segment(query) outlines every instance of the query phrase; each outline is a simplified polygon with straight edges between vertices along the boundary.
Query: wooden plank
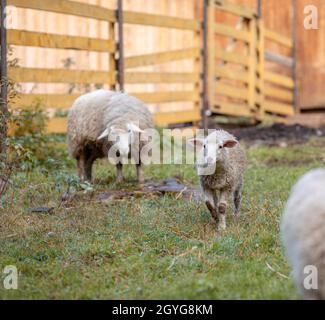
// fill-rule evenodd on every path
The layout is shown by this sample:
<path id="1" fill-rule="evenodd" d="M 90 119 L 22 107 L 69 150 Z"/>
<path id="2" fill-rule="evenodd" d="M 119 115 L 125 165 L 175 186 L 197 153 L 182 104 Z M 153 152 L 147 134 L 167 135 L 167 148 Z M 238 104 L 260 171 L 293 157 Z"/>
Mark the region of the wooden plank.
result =
<path id="1" fill-rule="evenodd" d="M 36 104 L 34 103 L 39 103 L 41 107 L 45 109 L 49 108 L 54 109 L 66 109 L 70 108 L 72 104 L 80 95 L 56 94 L 22 94 L 15 98 L 12 102 L 10 106 L 13 109 L 17 109 L 22 108 L 26 109 L 30 108 Z"/>
<path id="2" fill-rule="evenodd" d="M 211 107 L 211 111 L 221 114 L 233 116 L 237 116 L 248 117 L 252 116 L 252 113 L 248 105 L 235 104 L 225 103 L 221 102 L 223 103 L 218 102 L 218 103 Z"/>
<path id="3" fill-rule="evenodd" d="M 221 60 L 227 62 L 244 65 L 247 66 L 249 65 L 249 57 L 244 55 L 240 53 L 230 52 L 217 48 L 216 52 L 215 53 L 216 58 Z"/>
<path id="4" fill-rule="evenodd" d="M 193 83 L 199 81 L 200 77 L 199 73 L 164 73 L 144 72 L 127 72 L 125 75 L 125 83 L 131 84 L 148 83 Z"/>
<path id="5" fill-rule="evenodd" d="M 290 57 L 285 56 L 275 53 L 269 51 L 265 51 L 265 58 L 267 61 L 274 62 L 281 65 L 281 66 L 289 68 L 292 68 L 293 64 L 293 59 Z"/>
<path id="6" fill-rule="evenodd" d="M 265 102 L 265 111 L 267 112 L 271 112 L 276 114 L 285 115 L 294 115 L 294 111 L 292 105 L 285 104 L 276 102 L 266 101 Z"/>
<path id="7" fill-rule="evenodd" d="M 8 30 L 8 44 L 22 46 L 27 46 L 49 48 L 82 50 L 102 52 L 109 52 L 111 53 L 116 51 L 116 45 L 113 40 L 108 40 L 92 38 L 74 36 L 70 36 L 51 34 L 45 33 L 33 32 L 21 30 Z"/>
<path id="8" fill-rule="evenodd" d="M 279 85 L 283 86 L 287 88 L 292 89 L 294 88 L 294 84 L 293 79 L 287 76 L 282 75 L 275 73 L 267 71 L 265 73 L 265 81 L 266 81 Z"/>
<path id="9" fill-rule="evenodd" d="M 250 19 L 254 17 L 256 14 L 255 12 L 248 7 L 246 6 L 242 6 L 237 4 L 233 4 L 227 1 L 223 0 L 214 0 L 215 6 L 216 4 L 216 9 L 220 10 L 236 15 Z"/>
<path id="10" fill-rule="evenodd" d="M 267 96 L 273 98 L 274 98 L 285 101 L 289 103 L 292 103 L 293 101 L 293 92 L 291 91 L 281 89 L 269 86 L 265 86 L 264 89 L 265 96 Z"/>
<path id="11" fill-rule="evenodd" d="M 249 22 L 250 41 L 248 47 L 249 63 L 248 74 L 249 72 L 248 81 L 248 105 L 249 105 L 251 109 L 256 109 L 256 96 L 257 74 L 256 76 L 257 68 L 257 55 L 256 51 L 257 45 L 257 24 L 256 19 L 251 19 Z"/>
<path id="12" fill-rule="evenodd" d="M 228 85 L 218 82 L 216 86 L 215 93 L 218 95 L 226 96 L 228 97 L 241 99 L 246 100 L 248 99 L 248 90 L 245 88 L 240 88 Z"/>
<path id="13" fill-rule="evenodd" d="M 157 103 L 178 102 L 195 102 L 199 101 L 200 97 L 200 95 L 198 91 L 194 90 L 195 91 L 187 91 L 171 92 L 173 91 L 167 92 L 163 92 L 141 93 L 130 93 L 130 95 L 134 96 L 146 103 Z"/>
<path id="14" fill-rule="evenodd" d="M 265 113 L 264 109 L 265 93 L 264 79 L 265 67 L 265 42 L 264 27 L 264 23 L 262 19 L 257 20 L 258 34 L 258 46 L 257 44 L 258 52 L 258 64 L 257 68 L 258 74 L 257 84 L 258 92 L 259 93 L 257 98 L 258 112 L 256 115 L 256 119 L 260 121 L 264 120 Z"/>
<path id="15" fill-rule="evenodd" d="M 265 35 L 266 39 L 276 42 L 289 48 L 293 48 L 293 40 L 288 37 L 281 35 L 281 34 L 271 30 L 267 29 L 265 29 Z"/>
<path id="16" fill-rule="evenodd" d="M 73 103 L 80 95 L 56 94 L 23 94 L 13 100 L 10 107 L 13 109 L 17 109 L 22 108 L 27 109 L 38 103 L 45 109 L 49 108 L 54 109 L 66 109 L 70 108 Z M 130 95 L 134 96 L 146 103 L 157 103 L 180 102 L 195 102 L 199 101 L 200 97 L 199 91 L 193 90 L 194 91 L 164 92 L 140 93 L 130 93 Z"/>
<path id="17" fill-rule="evenodd" d="M 249 43 L 250 41 L 250 36 L 249 32 L 235 29 L 234 27 L 228 26 L 224 24 L 219 23 L 215 23 L 214 28 L 215 33 L 219 34 L 220 35 L 229 37 Z"/>
<path id="18" fill-rule="evenodd" d="M 67 131 L 67 118 L 53 118 L 48 121 L 48 122 L 46 130 L 47 133 L 66 133 Z"/>
<path id="19" fill-rule="evenodd" d="M 99 20 L 115 22 L 116 18 L 115 11 L 100 6 L 87 4 L 74 1 L 62 0 L 7 0 L 8 5 L 9 5 L 21 8 L 26 8 L 44 11 L 48 11 L 58 13 L 78 16 L 87 18 L 91 18 Z"/>
<path id="20" fill-rule="evenodd" d="M 167 112 L 163 112 L 154 114 L 154 120 L 157 125 L 163 126 L 171 124 L 185 123 L 188 122 L 195 122 L 200 121 L 201 117 L 200 112 L 200 110 L 196 108 L 196 109 L 187 110 L 183 111 Z"/>
<path id="21" fill-rule="evenodd" d="M 116 18 L 115 11 L 102 7 L 102 6 L 86 4 L 74 1 L 60 0 L 8 0 L 8 5 L 10 5 L 22 8 L 28 8 L 37 10 L 48 11 L 65 14 L 73 15 L 107 21 L 116 22 Z M 130 24 L 135 24 L 169 28 L 182 29 L 196 31 L 200 31 L 200 22 L 193 19 L 186 19 L 174 17 L 159 15 L 135 12 L 128 11 L 124 11 L 124 22 Z"/>
<path id="22" fill-rule="evenodd" d="M 200 31 L 201 25 L 199 21 L 192 19 L 186 19 L 174 17 L 159 15 L 143 13 L 134 12 L 128 11 L 124 11 L 124 22 L 128 24 L 134 24 L 161 27 L 179 29 L 185 30 Z"/>
<path id="23" fill-rule="evenodd" d="M 154 114 L 154 120 L 157 125 L 164 126 L 171 124 L 185 123 L 188 122 L 198 122 L 201 118 L 199 109 L 192 109 L 190 110 L 170 112 L 163 112 Z M 67 129 L 67 118 L 53 118 L 48 122 L 47 131 L 49 133 L 66 133 Z"/>
<path id="24" fill-rule="evenodd" d="M 117 61 L 115 52 L 111 52 L 109 55 L 109 72 L 113 73 L 115 76 L 116 81 L 117 72 Z M 109 38 L 115 42 L 116 42 L 115 27 L 115 23 L 111 22 L 109 22 L 108 25 Z M 112 90 L 116 90 L 116 83 L 110 85 L 110 89 Z"/>
<path id="25" fill-rule="evenodd" d="M 277 115 L 266 113 L 264 118 L 267 124 L 268 123 L 279 123 L 288 124 L 288 118 L 285 116 Z"/>
<path id="26" fill-rule="evenodd" d="M 206 112 L 204 111 L 203 92 L 203 85 L 202 83 L 203 79 L 202 77 L 205 75 L 201 74 L 204 73 L 203 59 L 204 50 L 201 50 L 201 41 L 203 30 L 199 30 L 195 32 L 193 37 L 194 47 L 199 48 L 198 55 L 194 58 L 193 71 L 195 73 L 199 74 L 200 76 L 199 80 L 194 84 L 194 91 L 197 95 L 196 94 L 197 99 L 193 100 L 194 104 L 193 105 L 195 109 L 200 111 L 200 117 L 201 123 L 203 128 L 207 126 L 207 116 L 206 116 L 202 114 Z M 197 121 L 192 124 L 199 125 Z M 202 90 L 201 89 L 201 83 L 202 85 Z M 203 25 L 202 24 L 202 29 L 203 29 Z M 196 17 L 198 16 L 196 13 Z M 201 72 L 202 69 L 202 73 Z"/>
<path id="27" fill-rule="evenodd" d="M 125 58 L 125 68 L 134 68 L 139 67 L 159 64 L 186 59 L 193 59 L 199 57 L 200 53 L 200 48 L 191 48 L 189 49 L 184 49 L 172 51 L 150 54 L 141 55 L 130 57 Z"/>
<path id="28" fill-rule="evenodd" d="M 216 39 L 214 30 L 215 22 L 215 8 L 214 1 L 210 1 L 208 6 L 207 19 L 207 33 L 208 31 L 207 40 L 208 59 L 207 68 L 207 79 L 208 85 L 207 83 L 208 89 L 207 87 L 208 95 L 208 105 L 211 106 L 215 103 L 215 86 L 216 82 L 215 71 L 215 64 L 216 66 L 215 55 L 216 51 L 215 49 Z"/>
<path id="29" fill-rule="evenodd" d="M 248 83 L 249 81 L 249 73 L 247 72 L 239 71 L 228 66 L 217 66 L 216 69 L 216 76 L 219 77 L 228 79 L 233 80 L 241 81 L 245 83 Z"/>
<path id="30" fill-rule="evenodd" d="M 115 83 L 115 78 L 113 73 L 104 71 L 93 71 L 77 70 L 55 69 L 26 68 L 9 68 L 9 76 L 14 82 L 19 83 L 29 82 L 48 83 L 65 83 L 88 84 L 110 84 L 110 85 Z"/>

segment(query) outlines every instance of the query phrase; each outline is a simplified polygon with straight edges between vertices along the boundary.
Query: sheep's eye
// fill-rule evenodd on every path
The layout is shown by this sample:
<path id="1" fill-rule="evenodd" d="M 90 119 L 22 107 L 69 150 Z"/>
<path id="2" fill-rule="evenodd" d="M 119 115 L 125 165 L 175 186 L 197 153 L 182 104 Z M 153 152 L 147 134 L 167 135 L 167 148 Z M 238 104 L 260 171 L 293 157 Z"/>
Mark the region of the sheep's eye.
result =
<path id="1" fill-rule="evenodd" d="M 222 149 L 224 147 L 221 145 L 220 144 L 219 149 Z"/>

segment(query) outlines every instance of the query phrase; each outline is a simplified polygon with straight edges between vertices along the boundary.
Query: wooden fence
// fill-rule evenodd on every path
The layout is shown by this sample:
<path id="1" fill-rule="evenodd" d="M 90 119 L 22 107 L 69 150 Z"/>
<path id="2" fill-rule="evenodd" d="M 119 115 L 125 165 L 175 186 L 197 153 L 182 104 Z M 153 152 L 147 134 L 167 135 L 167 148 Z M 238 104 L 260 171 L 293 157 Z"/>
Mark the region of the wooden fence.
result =
<path id="1" fill-rule="evenodd" d="M 264 105 L 265 111 L 283 116 L 292 115 L 294 114 L 294 107 L 293 109 L 295 83 L 294 83 L 292 71 L 294 66 L 294 61 L 292 57 L 283 55 L 277 52 L 265 51 L 265 60 L 270 62 L 270 69 L 273 66 L 274 71 L 266 70 L 264 77 L 265 81 L 264 90 L 265 101 Z M 266 29 L 265 32 L 265 40 L 275 42 L 292 52 L 293 44 L 292 40 L 276 32 Z"/>
<path id="2" fill-rule="evenodd" d="M 123 11 L 123 24 L 149 26 L 192 32 L 195 45 L 177 50 L 124 57 L 120 51 L 122 44 L 118 44 L 117 26 L 120 22 L 116 10 L 68 0 L 7 0 L 8 5 L 23 8 L 94 19 L 107 23 L 109 37 L 105 39 L 44 33 L 40 32 L 10 29 L 7 35 L 9 45 L 58 49 L 77 50 L 109 53 L 109 69 L 104 71 L 84 70 L 75 70 L 60 68 L 35 68 L 21 67 L 9 68 L 8 73 L 10 78 L 17 83 L 58 83 L 92 85 L 98 84 L 118 89 L 120 84 L 118 74 L 123 72 L 123 80 L 126 85 L 145 84 L 187 84 L 190 89 L 177 91 L 171 90 L 148 92 L 128 92 L 149 103 L 190 102 L 192 107 L 186 110 L 165 112 L 161 110 L 154 112 L 155 123 L 162 126 L 184 123 L 198 123 L 201 119 L 202 96 L 207 95 L 210 110 L 214 113 L 224 115 L 249 117 L 257 121 L 263 120 L 264 114 L 269 113 L 285 117 L 293 113 L 292 102 L 294 82 L 290 76 L 283 75 L 280 70 L 267 71 L 265 60 L 276 62 L 283 66 L 292 63 L 292 59 L 269 52 L 265 52 L 265 39 L 278 42 L 290 48 L 292 44 L 291 40 L 264 28 L 262 20 L 258 18 L 255 12 L 246 7 L 238 6 L 222 0 L 207 0 L 208 10 L 207 30 L 199 20 L 128 11 Z M 73 94 L 30 94 L 23 94 L 9 106 L 13 109 L 28 108 L 38 101 L 44 109 L 67 110 L 79 95 Z M 156 72 L 138 71 L 139 68 L 189 59 L 193 61 L 193 69 L 188 72 Z M 66 132 L 66 117 L 53 117 L 49 124 L 49 132 Z M 216 16 L 218 11 L 233 15 L 239 20 L 235 26 L 218 23 Z M 208 55 L 202 55 L 201 39 L 203 32 L 207 32 L 208 42 Z M 202 57 L 208 57 L 208 74 L 202 74 L 201 69 Z M 201 83 L 202 77 L 208 77 L 208 92 L 202 92 Z M 124 70 L 118 70 L 118 59 L 123 59 Z M 218 37 L 226 38 L 229 42 L 222 40 Z"/>
<path id="3" fill-rule="evenodd" d="M 246 7 L 232 4 L 227 1 L 219 0 L 210 0 L 208 17 L 209 43 L 215 43 L 209 47 L 209 97 L 211 110 L 216 113 L 232 116 L 250 117 L 261 121 L 266 113 L 278 116 L 287 116 L 293 114 L 292 99 L 294 84 L 292 76 L 282 75 L 281 71 L 271 72 L 265 62 L 271 60 L 284 66 L 286 64 L 290 67 L 292 63 L 292 58 L 267 51 L 265 41 L 270 40 L 277 42 L 292 49 L 292 40 L 264 27 L 263 20 L 258 17 L 256 12 Z M 234 26 L 218 23 L 217 18 L 219 11 L 236 17 Z M 221 41 L 220 37 L 226 39 Z"/>

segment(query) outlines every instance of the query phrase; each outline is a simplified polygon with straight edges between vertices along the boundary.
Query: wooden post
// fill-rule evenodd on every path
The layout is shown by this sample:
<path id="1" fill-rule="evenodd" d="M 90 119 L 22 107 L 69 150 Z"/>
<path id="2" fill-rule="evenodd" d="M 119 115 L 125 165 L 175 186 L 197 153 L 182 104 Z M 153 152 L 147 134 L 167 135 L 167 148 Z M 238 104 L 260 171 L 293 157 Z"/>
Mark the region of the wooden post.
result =
<path id="1" fill-rule="evenodd" d="M 259 112 L 257 116 L 258 120 L 263 120 L 265 113 L 264 105 L 265 105 L 264 79 L 265 67 L 265 43 L 264 24 L 263 20 L 260 18 L 257 23 L 258 23 L 258 71 L 259 75 L 258 82 L 259 96 L 258 98 Z"/>
<path id="2" fill-rule="evenodd" d="M 258 18 L 261 19 L 262 17 L 262 0 L 258 0 L 257 11 Z"/>
<path id="3" fill-rule="evenodd" d="M 208 129 L 208 115 L 209 107 L 208 84 L 208 61 L 209 57 L 208 50 L 208 4 L 209 0 L 203 0 L 203 17 L 202 24 L 203 42 L 202 59 L 203 63 L 202 82 L 202 107 L 201 111 L 202 117 L 202 126 L 206 133 Z"/>
<path id="4" fill-rule="evenodd" d="M 257 47 L 257 26 L 256 19 L 253 17 L 249 22 L 249 28 L 250 36 L 248 48 L 249 54 L 249 72 L 248 95 L 248 105 L 250 109 L 256 112 L 256 80 L 257 76 L 256 77 L 257 65 L 257 55 L 256 51 Z M 257 117 L 256 113 L 255 114 Z"/>
<path id="5" fill-rule="evenodd" d="M 118 24 L 118 34 L 119 40 L 118 49 L 119 53 L 118 66 L 118 75 L 119 89 L 120 91 L 124 91 L 124 34 L 123 29 L 124 25 L 123 8 L 123 0 L 118 0 L 117 18 Z"/>
<path id="6" fill-rule="evenodd" d="M 1 5 L 0 10 L 1 10 L 0 17 L 0 47 L 1 51 L 0 58 L 0 86 L 1 90 L 0 113 L 0 154 L 6 151 L 6 145 L 5 140 L 7 136 L 7 124 L 6 120 L 8 112 L 7 101 L 7 94 L 8 96 L 7 89 L 7 33 L 5 23 L 6 13 L 5 13 L 7 2 L 6 0 L 0 0 Z"/>
<path id="7" fill-rule="evenodd" d="M 115 83 L 110 86 L 110 89 L 115 90 L 116 90 L 116 69 L 116 52 L 112 53 L 109 53 L 109 72 L 113 73 L 115 75 L 114 80 L 115 78 Z M 109 22 L 109 39 L 114 40 L 114 43 L 116 43 L 115 30 L 115 23 L 113 22 Z"/>
<path id="8" fill-rule="evenodd" d="M 209 109 L 213 108 L 215 104 L 216 76 L 216 70 L 215 43 L 216 45 L 215 36 L 215 7 L 214 0 L 207 0 L 208 4 L 207 13 L 207 34 L 208 46 L 207 44 L 208 58 L 207 72 L 208 82 L 207 86 L 208 94 L 208 107 Z M 210 110 L 206 110 L 207 113 Z"/>
<path id="9" fill-rule="evenodd" d="M 292 0 L 292 29 L 293 47 L 292 51 L 293 51 L 292 75 L 294 84 L 293 93 L 293 103 L 294 109 L 296 113 L 300 113 L 300 111 L 298 103 L 298 94 L 299 94 L 298 90 L 297 63 L 297 13 L 297 7 L 296 0 Z"/>

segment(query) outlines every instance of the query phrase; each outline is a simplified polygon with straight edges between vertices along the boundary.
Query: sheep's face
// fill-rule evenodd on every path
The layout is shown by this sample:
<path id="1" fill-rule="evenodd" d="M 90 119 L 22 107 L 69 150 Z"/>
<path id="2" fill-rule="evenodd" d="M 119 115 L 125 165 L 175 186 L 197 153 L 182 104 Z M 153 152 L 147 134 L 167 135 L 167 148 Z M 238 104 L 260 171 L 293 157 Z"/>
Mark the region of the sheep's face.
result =
<path id="1" fill-rule="evenodd" d="M 102 139 L 107 138 L 112 145 L 110 155 L 115 154 L 119 158 L 126 159 L 129 157 L 131 150 L 131 146 L 135 141 L 138 134 L 138 141 L 139 139 L 139 133 L 144 133 L 139 127 L 132 123 L 128 123 L 125 128 L 117 128 L 113 126 L 105 130 L 98 138 L 98 141 Z"/>
<path id="2" fill-rule="evenodd" d="M 227 156 L 229 148 L 233 148 L 238 144 L 237 140 L 230 138 L 226 137 L 224 138 L 217 135 L 217 130 L 205 138 L 195 138 L 188 140 L 189 144 L 196 148 L 197 158 L 197 164 L 199 168 L 207 169 L 208 173 L 209 174 L 213 173 L 216 167 L 216 163 L 225 160 Z"/>

